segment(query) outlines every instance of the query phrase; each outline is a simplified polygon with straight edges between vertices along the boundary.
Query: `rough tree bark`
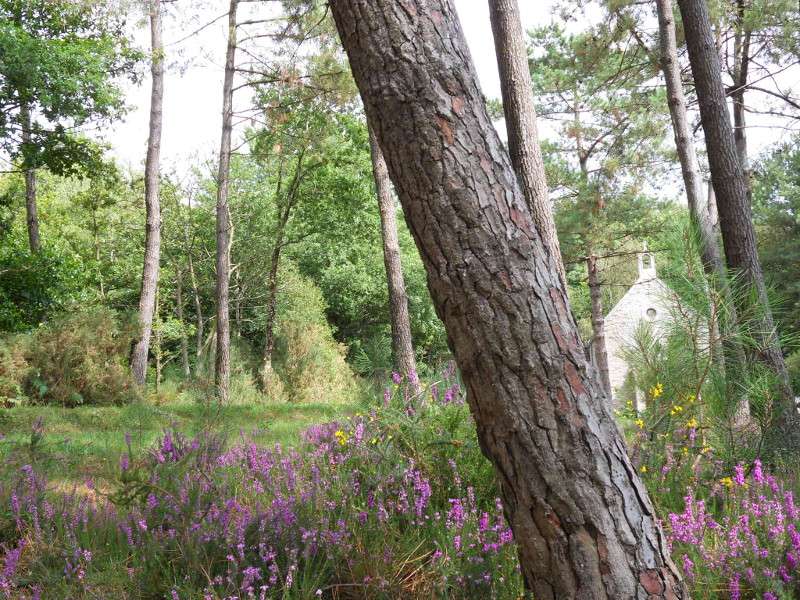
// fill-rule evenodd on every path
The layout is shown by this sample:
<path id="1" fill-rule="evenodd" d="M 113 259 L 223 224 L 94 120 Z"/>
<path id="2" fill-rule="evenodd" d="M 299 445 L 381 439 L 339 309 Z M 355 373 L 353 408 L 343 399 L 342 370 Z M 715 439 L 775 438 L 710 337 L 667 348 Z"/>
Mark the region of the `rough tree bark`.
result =
<path id="1" fill-rule="evenodd" d="M 720 61 L 715 45 L 706 0 L 678 0 L 683 22 L 689 57 L 699 103 L 701 122 L 703 127 L 727 265 L 745 288 L 744 293 L 734 294 L 739 316 L 752 314 L 752 332 L 759 345 L 754 357 L 775 373 L 781 383 L 780 398 L 777 406 L 776 433 L 792 446 L 800 445 L 800 424 L 776 330 L 773 321 L 757 251 L 755 234 L 745 173 L 737 151 L 722 82 Z"/>
<path id="2" fill-rule="evenodd" d="M 427 271 L 429 288 L 465 381 L 482 451 L 492 460 L 500 481 L 506 514 L 517 539 L 524 579 L 538 600 L 574 598 L 610 599 L 683 598 L 689 597 L 670 558 L 649 497 L 627 455 L 625 444 L 607 407 L 598 381 L 591 375 L 554 258 L 544 247 L 512 167 L 488 116 L 462 31 L 451 0 L 331 0 L 331 8 L 367 112 L 387 162 L 389 172 Z"/>
<path id="3" fill-rule="evenodd" d="M 161 11 L 160 0 L 151 0 L 149 6 L 151 30 L 151 75 L 152 79 L 148 145 L 145 167 L 145 194 L 146 216 L 145 248 L 139 304 L 139 336 L 132 350 L 131 357 L 131 368 L 134 380 L 140 387 L 145 385 L 159 274 L 160 252 L 160 229 L 161 221 L 159 191 L 160 148 L 161 144 L 164 70 L 163 58 L 163 46 L 161 34 Z"/>
<path id="4" fill-rule="evenodd" d="M 533 90 L 528 61 L 527 50 L 517 0 L 489 0 L 490 18 L 493 32 L 498 66 L 510 157 L 539 234 L 549 252 L 555 257 L 561 279 L 566 285 L 566 279 L 556 229 L 549 197 L 543 162 L 539 144 Z"/>
<path id="5" fill-rule="evenodd" d="M 215 377 L 218 400 L 222 403 L 227 403 L 229 396 L 230 372 L 230 326 L 229 303 L 231 225 L 228 201 L 229 176 L 231 155 L 233 78 L 235 69 L 236 33 L 236 14 L 239 0 L 230 0 L 228 20 L 228 35 L 223 92 L 222 127 L 217 184 L 216 223 L 216 332 Z"/>
<path id="6" fill-rule="evenodd" d="M 41 248 L 41 244 L 39 232 L 39 228 L 37 204 L 37 185 L 36 170 L 34 166 L 26 166 L 24 170 L 26 206 L 26 220 L 30 251 L 37 254 Z M 22 141 L 24 147 L 31 143 L 31 132 L 32 124 L 29 105 L 23 103 L 20 109 L 20 115 L 22 123 Z"/>
<path id="7" fill-rule="evenodd" d="M 416 362 L 413 347 L 407 296 L 406 294 L 397 229 L 395 204 L 391 194 L 390 181 L 386 163 L 374 133 L 370 127 L 369 132 L 373 171 L 380 214 L 384 262 L 387 280 L 392 337 L 392 349 L 395 369 L 401 374 L 411 378 L 416 383 Z"/>

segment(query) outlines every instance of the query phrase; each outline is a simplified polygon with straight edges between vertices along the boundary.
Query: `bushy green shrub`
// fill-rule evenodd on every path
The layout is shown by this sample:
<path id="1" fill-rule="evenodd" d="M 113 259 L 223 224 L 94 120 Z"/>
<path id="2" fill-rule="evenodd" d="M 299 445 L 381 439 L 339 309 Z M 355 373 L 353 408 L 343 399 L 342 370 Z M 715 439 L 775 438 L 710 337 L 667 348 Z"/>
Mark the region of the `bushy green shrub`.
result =
<path id="1" fill-rule="evenodd" d="M 120 318 L 112 311 L 105 309 L 93 309 L 70 315 L 41 327 L 33 334 L 25 351 L 25 360 L 28 366 L 22 382 L 23 388 L 30 402 L 59 405 L 68 407 L 85 404 L 100 405 L 123 405 L 138 398 L 138 391 L 130 375 L 127 362 L 135 328 L 133 323 Z"/>
<path id="2" fill-rule="evenodd" d="M 335 402 L 350 399 L 358 392 L 357 380 L 346 360 L 346 348 L 335 341 L 326 317 L 326 305 L 320 289 L 310 280 L 299 274 L 290 261 L 286 261 L 277 315 L 278 322 L 274 360 L 275 369 L 281 380 L 270 395 L 274 399 L 280 395 L 292 401 L 305 402 Z M 276 390 L 280 384 L 280 394 Z"/>
<path id="3" fill-rule="evenodd" d="M 30 341 L 30 335 L 21 334 L 0 339 L 0 406 L 12 406 L 23 403 L 26 399 L 25 393 L 23 389 L 23 383 L 29 370 L 26 354 Z"/>

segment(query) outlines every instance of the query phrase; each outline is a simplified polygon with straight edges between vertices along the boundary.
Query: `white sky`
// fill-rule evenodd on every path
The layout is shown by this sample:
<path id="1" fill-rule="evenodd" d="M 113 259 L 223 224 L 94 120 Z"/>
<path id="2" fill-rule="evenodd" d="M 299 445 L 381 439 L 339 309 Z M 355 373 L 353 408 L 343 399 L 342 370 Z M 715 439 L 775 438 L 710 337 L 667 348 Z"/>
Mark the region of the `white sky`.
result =
<path id="1" fill-rule="evenodd" d="M 218 150 L 220 130 L 222 85 L 226 32 L 225 18 L 182 44 L 170 45 L 227 10 L 226 0 L 216 0 L 214 8 L 206 8 L 185 29 L 175 30 L 175 18 L 165 21 L 164 41 L 167 59 L 173 63 L 165 76 L 162 145 L 162 170 L 183 172 Z M 112 153 L 123 166 L 138 170 L 142 168 L 146 149 L 150 85 L 149 70 L 139 86 L 130 86 L 126 96 L 131 109 L 125 118 L 100 135 L 112 146 Z M 455 0 L 484 94 L 489 97 L 501 97 L 487 2 L 483 0 Z M 549 23 L 551 0 L 521 0 L 520 8 L 525 29 Z M 248 94 L 244 89 L 235 96 L 235 110 L 248 108 Z M 137 41 L 143 46 L 149 42 L 146 22 L 141 22 L 142 31 Z"/>
<path id="2" fill-rule="evenodd" d="M 228 0 L 193 0 L 184 4 L 174 3 L 173 7 L 181 6 L 180 14 L 165 19 L 164 41 L 169 67 L 165 80 L 162 146 L 162 171 L 184 173 L 204 159 L 211 158 L 218 149 L 221 112 L 221 91 L 228 19 L 224 17 L 198 34 L 181 41 L 204 24 L 227 12 Z M 139 86 L 130 85 L 126 95 L 131 109 L 125 118 L 99 135 L 112 146 L 112 153 L 123 167 L 141 170 L 146 149 L 150 85 L 148 70 Z M 500 90 L 487 0 L 454 0 L 485 95 L 491 98 L 500 98 Z M 776 120 L 750 115 L 748 125 L 749 154 L 754 157 L 766 146 L 786 138 L 792 132 L 774 127 Z M 519 0 L 524 29 L 550 24 L 552 0 Z M 241 110 L 249 108 L 249 98 L 246 88 L 234 95 L 234 109 Z M 136 39 L 143 48 L 149 45 L 148 23 L 142 18 Z M 259 10 L 259 4 L 242 3 L 240 7 L 239 21 L 249 18 L 248 11 Z M 548 136 L 548 127 L 543 123 L 542 135 Z"/>

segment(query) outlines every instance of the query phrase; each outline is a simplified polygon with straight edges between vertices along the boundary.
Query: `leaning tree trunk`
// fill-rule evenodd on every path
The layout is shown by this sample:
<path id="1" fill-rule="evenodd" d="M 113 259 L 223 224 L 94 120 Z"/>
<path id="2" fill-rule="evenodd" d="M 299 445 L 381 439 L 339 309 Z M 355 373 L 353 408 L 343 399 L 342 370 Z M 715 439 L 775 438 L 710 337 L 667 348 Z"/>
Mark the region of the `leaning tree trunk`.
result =
<path id="1" fill-rule="evenodd" d="M 500 481 L 506 514 L 517 540 L 523 577 L 538 600 L 573 598 L 684 598 L 689 597 L 671 560 L 646 491 L 628 457 L 624 441 L 605 403 L 600 383 L 591 376 L 555 258 L 545 248 L 512 167 L 488 115 L 472 61 L 451 0 L 331 0 L 331 8 L 357 84 L 427 272 L 429 288 L 465 382 L 482 450 L 492 460 Z"/>
<path id="2" fill-rule="evenodd" d="M 714 359 L 721 365 L 727 365 L 730 397 L 739 397 L 737 414 L 740 421 L 749 411 L 747 399 L 742 397 L 736 376 L 747 362 L 738 335 L 738 317 L 731 295 L 724 264 L 720 253 L 715 229 L 716 213 L 710 214 L 707 209 L 712 205 L 706 199 L 696 154 L 690 131 L 686 98 L 684 93 L 678 56 L 672 0 L 656 0 L 660 37 L 661 65 L 665 78 L 674 136 L 683 177 L 691 221 L 697 235 L 702 265 L 709 285 L 724 306 L 723 314 L 717 314 L 709 328 Z M 721 360 L 724 355 L 728 360 Z"/>
<path id="3" fill-rule="evenodd" d="M 150 5 L 151 39 L 151 73 L 152 79 L 149 133 L 145 170 L 145 193 L 146 215 L 145 250 L 139 305 L 139 336 L 133 348 L 131 356 L 131 368 L 134 380 L 140 386 L 145 386 L 146 380 L 148 358 L 158 283 L 160 255 L 160 229 L 161 221 L 159 195 L 159 173 L 162 120 L 164 67 L 163 58 L 163 45 L 161 37 L 161 17 L 160 0 L 151 0 Z"/>
<path id="4" fill-rule="evenodd" d="M 389 176 L 386 163 L 372 128 L 369 129 L 373 172 L 380 214 L 384 262 L 387 280 L 392 338 L 392 348 L 395 367 L 399 373 L 409 378 L 412 383 L 417 384 L 416 361 L 412 341 L 408 304 L 402 268 L 397 228 L 395 203 L 391 195 Z"/>
<path id="5" fill-rule="evenodd" d="M 566 286 L 566 281 L 554 219 L 548 193 L 543 161 L 539 144 L 533 90 L 528 61 L 527 47 L 520 18 L 517 0 L 489 0 L 490 16 L 494 39 L 498 66 L 510 157 L 521 187 L 533 216 L 535 226 L 547 250 L 554 256 L 562 281 Z"/>
<path id="6" fill-rule="evenodd" d="M 39 228 L 37 204 L 37 182 L 35 166 L 25 164 L 24 172 L 25 186 L 26 210 L 26 221 L 28 233 L 29 246 L 32 253 L 38 253 L 41 248 L 41 244 L 39 232 Z M 31 133 L 32 124 L 31 120 L 30 109 L 27 104 L 23 104 L 20 109 L 20 113 L 22 124 L 22 143 L 26 146 L 31 143 L 32 131 Z"/>
<path id="7" fill-rule="evenodd" d="M 229 10 L 228 37 L 223 92 L 222 128 L 217 185 L 216 224 L 216 300 L 217 306 L 215 368 L 215 376 L 218 400 L 222 403 L 227 403 L 229 396 L 230 374 L 230 322 L 229 307 L 230 251 L 231 227 L 228 198 L 230 160 L 231 156 L 233 80 L 235 69 L 236 33 L 236 15 L 238 0 L 231 0 Z"/>
<path id="8" fill-rule="evenodd" d="M 777 375 L 781 387 L 777 408 L 775 439 L 782 439 L 782 444 L 800 445 L 800 424 L 776 330 L 773 321 L 757 251 L 756 238 L 748 195 L 746 175 L 737 152 L 723 85 L 719 58 L 714 42 L 706 0 L 678 0 L 683 21 L 687 47 L 699 103 L 701 122 L 703 127 L 727 265 L 745 288 L 742 292 L 734 294 L 739 316 L 752 314 L 752 333 L 759 345 L 755 358 Z"/>
<path id="9" fill-rule="evenodd" d="M 712 230 L 713 225 L 708 220 L 703 209 L 705 197 L 702 179 L 690 130 L 687 108 L 678 59 L 675 27 L 672 0 L 657 0 L 660 36 L 661 65 L 665 78 L 668 97 L 668 103 L 676 146 L 681 167 L 691 219 L 699 234 L 701 260 L 707 276 L 713 280 L 724 280 L 725 270 L 717 243 Z"/>

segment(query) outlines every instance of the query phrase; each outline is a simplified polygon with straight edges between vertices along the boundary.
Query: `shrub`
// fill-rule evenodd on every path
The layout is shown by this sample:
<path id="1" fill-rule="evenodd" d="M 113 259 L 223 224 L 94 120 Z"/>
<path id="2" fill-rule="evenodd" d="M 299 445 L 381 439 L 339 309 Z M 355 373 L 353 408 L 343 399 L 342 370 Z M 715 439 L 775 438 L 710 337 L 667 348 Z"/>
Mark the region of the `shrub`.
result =
<path id="1" fill-rule="evenodd" d="M 24 403 L 26 398 L 23 388 L 23 383 L 29 371 L 29 367 L 26 355 L 30 341 L 30 336 L 23 334 L 11 336 L 5 338 L 0 338 L 0 406 L 12 406 Z"/>
<path id="2" fill-rule="evenodd" d="M 765 473 L 760 461 L 755 460 L 747 475 L 742 464 L 736 466 L 732 474 L 721 479 L 713 488 L 707 499 L 698 499 L 691 489 L 687 493 L 683 512 L 669 514 L 667 526 L 668 542 L 685 575 L 696 591 L 695 598 L 714 598 L 722 595 L 733 600 L 756 598 L 771 600 L 797 598 L 800 592 L 800 507 L 795 505 L 793 493 L 787 490 L 771 475 Z"/>
<path id="3" fill-rule="evenodd" d="M 138 397 L 138 391 L 130 376 L 127 361 L 135 329 L 132 324 L 124 322 L 112 311 L 105 309 L 95 309 L 70 315 L 42 327 L 34 333 L 26 353 L 26 360 L 29 366 L 24 382 L 24 389 L 31 402 L 59 405 L 69 407 L 85 404 L 102 405 L 121 405 L 132 401 Z"/>

